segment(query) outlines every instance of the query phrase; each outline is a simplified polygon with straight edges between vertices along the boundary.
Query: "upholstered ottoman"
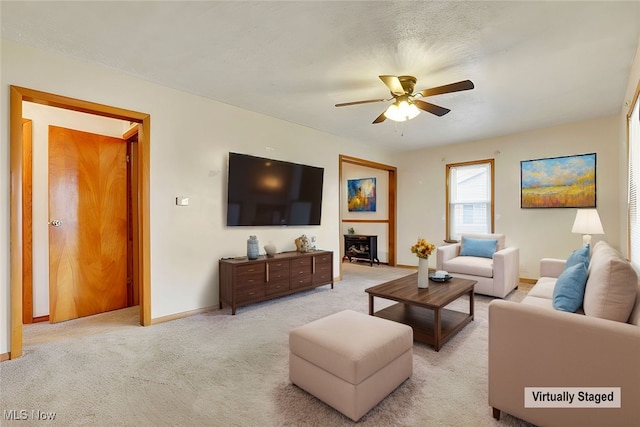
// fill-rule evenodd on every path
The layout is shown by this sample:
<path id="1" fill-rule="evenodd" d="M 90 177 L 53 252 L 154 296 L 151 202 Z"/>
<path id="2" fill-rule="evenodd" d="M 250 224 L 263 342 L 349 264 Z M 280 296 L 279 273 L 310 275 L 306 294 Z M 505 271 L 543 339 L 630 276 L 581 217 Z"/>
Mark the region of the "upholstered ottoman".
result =
<path id="1" fill-rule="evenodd" d="M 291 330 L 289 336 L 289 373 L 290 381 L 355 421 L 359 419 L 389 394 L 412 374 L 413 349 L 413 335 L 412 328 L 406 325 L 349 310 L 345 310 L 296 328 Z"/>

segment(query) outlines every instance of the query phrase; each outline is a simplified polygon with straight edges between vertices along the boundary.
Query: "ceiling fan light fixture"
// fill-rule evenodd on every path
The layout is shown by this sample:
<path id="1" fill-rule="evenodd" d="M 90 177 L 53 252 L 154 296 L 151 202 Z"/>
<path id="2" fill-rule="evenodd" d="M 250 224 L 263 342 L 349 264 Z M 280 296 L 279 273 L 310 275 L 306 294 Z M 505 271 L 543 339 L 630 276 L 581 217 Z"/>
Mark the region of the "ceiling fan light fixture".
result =
<path id="1" fill-rule="evenodd" d="M 390 119 L 397 122 L 403 122 L 415 118 L 420 112 L 416 105 L 407 100 L 401 100 L 395 102 L 388 107 L 384 114 L 386 118 Z"/>

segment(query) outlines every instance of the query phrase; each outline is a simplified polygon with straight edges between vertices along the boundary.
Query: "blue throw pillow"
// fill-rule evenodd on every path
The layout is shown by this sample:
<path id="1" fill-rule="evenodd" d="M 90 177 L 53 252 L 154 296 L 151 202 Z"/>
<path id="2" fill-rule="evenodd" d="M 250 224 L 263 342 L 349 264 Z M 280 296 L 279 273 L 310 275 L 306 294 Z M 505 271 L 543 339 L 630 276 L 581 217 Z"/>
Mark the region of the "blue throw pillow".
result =
<path id="1" fill-rule="evenodd" d="M 494 253 L 496 252 L 497 243 L 497 239 L 493 239 L 473 238 L 462 237 L 462 241 L 461 245 L 460 256 L 474 256 L 479 257 L 492 258 Z"/>
<path id="2" fill-rule="evenodd" d="M 558 278 L 553 293 L 553 306 L 556 310 L 570 312 L 574 312 L 580 308 L 583 304 L 585 288 L 588 274 L 585 263 L 580 262 L 564 270 Z"/>
<path id="3" fill-rule="evenodd" d="M 574 251 L 567 259 L 565 264 L 564 271 L 571 267 L 579 263 L 584 263 L 588 268 L 590 259 L 590 245 L 588 244 L 583 247 Z"/>

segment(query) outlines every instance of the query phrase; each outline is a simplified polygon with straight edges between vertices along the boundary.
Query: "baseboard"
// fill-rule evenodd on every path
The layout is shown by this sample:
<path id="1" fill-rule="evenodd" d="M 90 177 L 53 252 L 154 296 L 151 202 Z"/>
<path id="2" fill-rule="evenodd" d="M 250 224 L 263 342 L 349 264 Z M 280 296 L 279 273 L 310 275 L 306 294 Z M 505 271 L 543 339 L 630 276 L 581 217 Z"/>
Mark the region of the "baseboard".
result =
<path id="1" fill-rule="evenodd" d="M 151 319 L 151 325 L 153 325 L 175 320 L 184 318 L 199 314 L 216 310 L 220 309 L 218 305 L 203 308 L 174 314 Z"/>
<path id="2" fill-rule="evenodd" d="M 0 362 L 4 362 L 5 361 L 10 360 L 10 352 L 8 353 L 0 353 Z"/>
<path id="3" fill-rule="evenodd" d="M 519 280 L 521 283 L 532 284 L 532 285 L 537 283 L 537 279 L 520 278 Z"/>
<path id="4" fill-rule="evenodd" d="M 44 315 L 46 316 L 41 316 L 35 317 L 32 319 L 32 323 L 47 322 L 49 321 L 49 315 Z"/>
<path id="5" fill-rule="evenodd" d="M 412 269 L 417 270 L 418 267 L 413 265 L 396 264 L 395 267 L 399 268 Z"/>

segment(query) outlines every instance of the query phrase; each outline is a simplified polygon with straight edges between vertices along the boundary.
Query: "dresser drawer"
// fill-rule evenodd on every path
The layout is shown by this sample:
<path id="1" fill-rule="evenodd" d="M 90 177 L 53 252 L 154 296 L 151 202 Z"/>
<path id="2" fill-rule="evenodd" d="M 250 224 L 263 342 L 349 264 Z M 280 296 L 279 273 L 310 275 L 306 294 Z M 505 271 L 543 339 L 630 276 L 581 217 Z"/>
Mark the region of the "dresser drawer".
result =
<path id="1" fill-rule="evenodd" d="M 314 273 L 327 272 L 332 270 L 332 263 L 330 262 L 319 262 L 316 260 L 315 264 Z"/>
<path id="2" fill-rule="evenodd" d="M 292 276 L 290 280 L 290 285 L 291 289 L 294 289 L 307 287 L 311 286 L 312 282 L 312 276 L 309 274 L 306 275 Z"/>
<path id="3" fill-rule="evenodd" d="M 263 263 L 250 264 L 252 265 L 240 266 L 236 267 L 236 275 L 238 279 L 244 276 L 250 276 L 261 275 L 263 276 L 265 272 L 265 264 Z"/>
<path id="4" fill-rule="evenodd" d="M 290 273 L 288 269 L 284 270 L 269 270 L 266 281 L 267 283 L 279 281 L 289 281 Z"/>
<path id="5" fill-rule="evenodd" d="M 243 287 L 249 287 L 253 286 L 257 284 L 264 284 L 265 280 L 265 275 L 261 271 L 257 273 L 248 273 L 241 275 L 237 275 L 236 282 L 236 288 Z"/>
<path id="6" fill-rule="evenodd" d="M 259 284 L 255 284 L 252 286 L 237 286 L 235 290 L 236 292 L 236 301 L 239 303 L 257 300 L 264 298 L 265 294 L 265 286 L 264 282 Z"/>
<path id="7" fill-rule="evenodd" d="M 291 278 L 294 279 L 302 275 L 310 275 L 312 272 L 312 264 L 313 260 L 311 256 L 305 256 L 291 261 Z"/>
<path id="8" fill-rule="evenodd" d="M 268 270 L 272 272 L 281 271 L 289 271 L 290 269 L 290 262 L 287 260 L 281 261 L 283 260 L 279 261 L 269 261 L 267 262 L 267 266 Z"/>
<path id="9" fill-rule="evenodd" d="M 268 295 L 280 293 L 284 292 L 288 292 L 290 289 L 289 277 L 283 280 L 277 280 L 271 281 L 266 284 L 266 294 Z"/>
<path id="10" fill-rule="evenodd" d="M 332 261 L 332 256 L 328 254 L 323 254 L 325 255 L 320 255 L 314 256 L 315 262 L 317 267 L 320 264 L 327 265 L 331 265 Z"/>
<path id="11" fill-rule="evenodd" d="M 313 284 L 316 285 L 324 284 L 328 284 L 332 282 L 332 276 L 331 271 L 324 271 L 326 272 L 317 273 L 313 275 Z"/>

